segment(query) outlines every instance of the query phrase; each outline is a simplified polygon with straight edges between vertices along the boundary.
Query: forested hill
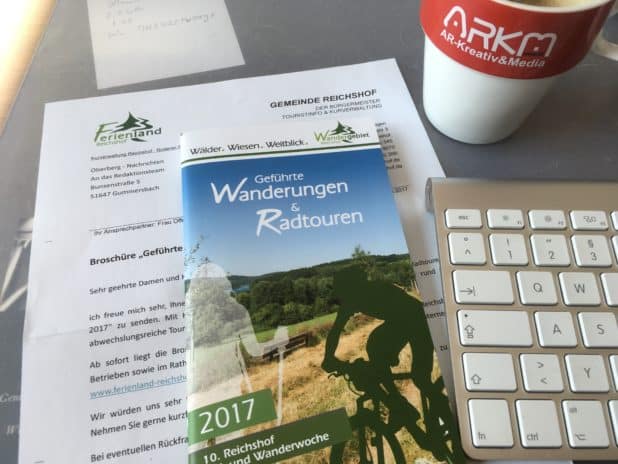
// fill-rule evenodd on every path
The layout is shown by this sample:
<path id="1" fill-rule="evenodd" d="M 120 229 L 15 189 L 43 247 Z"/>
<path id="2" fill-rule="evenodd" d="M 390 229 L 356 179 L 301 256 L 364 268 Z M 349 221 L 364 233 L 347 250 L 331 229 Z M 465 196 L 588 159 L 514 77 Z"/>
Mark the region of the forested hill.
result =
<path id="1" fill-rule="evenodd" d="M 272 281 L 279 280 L 283 278 L 289 279 L 306 278 L 317 276 L 333 276 L 338 270 L 353 264 L 364 264 L 357 258 L 346 259 L 319 264 L 314 266 L 285 271 L 271 273 L 258 276 L 248 276 L 230 275 L 228 278 L 234 290 L 244 287 L 261 280 L 268 280 Z M 365 261 L 371 266 L 375 265 L 379 270 L 384 271 L 395 270 L 391 265 L 394 263 L 400 264 L 402 268 L 409 267 L 409 255 L 405 254 L 392 254 L 390 255 L 366 255 Z M 411 269 L 406 269 L 406 274 L 401 276 L 406 282 L 396 282 L 408 287 L 412 278 Z M 386 277 L 383 272 L 381 277 Z M 390 277 L 395 278 L 394 273 Z"/>
<path id="2" fill-rule="evenodd" d="M 362 253 L 352 258 L 308 267 L 256 276 L 229 276 L 237 301 L 249 310 L 255 330 L 264 330 L 283 325 L 288 325 L 312 319 L 338 310 L 338 302 L 333 294 L 333 276 L 341 269 L 355 264 L 363 266 L 371 279 L 384 279 L 404 287 L 410 287 L 413 277 L 409 254 L 391 255 L 370 255 Z"/>

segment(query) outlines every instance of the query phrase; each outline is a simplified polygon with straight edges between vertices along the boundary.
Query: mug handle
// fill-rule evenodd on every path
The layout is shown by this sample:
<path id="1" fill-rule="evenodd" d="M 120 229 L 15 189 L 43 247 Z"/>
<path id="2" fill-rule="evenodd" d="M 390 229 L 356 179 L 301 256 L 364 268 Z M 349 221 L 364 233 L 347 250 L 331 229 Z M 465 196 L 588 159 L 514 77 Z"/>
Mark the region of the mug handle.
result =
<path id="1" fill-rule="evenodd" d="M 599 33 L 592 46 L 592 51 L 599 55 L 613 60 L 618 62 L 618 44 L 609 41 L 602 36 L 603 32 L 602 29 Z M 613 7 L 608 17 L 618 14 L 618 2 L 616 2 Z"/>

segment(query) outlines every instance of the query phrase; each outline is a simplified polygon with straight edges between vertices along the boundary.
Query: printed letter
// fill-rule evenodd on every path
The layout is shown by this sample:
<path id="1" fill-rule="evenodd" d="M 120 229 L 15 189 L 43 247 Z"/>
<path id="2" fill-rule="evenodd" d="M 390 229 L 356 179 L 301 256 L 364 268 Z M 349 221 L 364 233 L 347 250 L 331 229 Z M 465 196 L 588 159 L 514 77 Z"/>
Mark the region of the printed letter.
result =
<path id="1" fill-rule="evenodd" d="M 282 215 L 282 211 L 278 209 L 270 209 L 262 209 L 257 211 L 256 214 L 259 215 L 259 219 L 256 232 L 256 236 L 259 237 L 263 226 L 270 229 L 280 235 L 281 235 L 281 231 L 276 227 L 270 224 Z"/>
<path id="2" fill-rule="evenodd" d="M 488 22 L 481 19 L 475 17 L 473 20 L 476 23 L 487 28 L 488 30 L 484 32 L 474 28 L 471 28 L 467 39 L 468 43 L 472 43 L 474 36 L 478 36 L 482 38 L 483 42 L 483 47 L 488 50 L 489 48 L 489 43 L 490 39 L 496 35 L 496 27 L 492 24 Z"/>
<path id="3" fill-rule="evenodd" d="M 246 176 L 237 186 L 233 193 L 231 192 L 229 184 L 225 184 L 221 191 L 217 191 L 215 184 L 211 182 L 211 187 L 213 194 L 214 199 L 216 204 L 221 203 L 223 196 L 227 194 L 228 200 L 231 203 L 235 201 L 238 194 L 240 190 L 245 183 L 248 179 Z"/>
<path id="4" fill-rule="evenodd" d="M 467 35 L 467 29 L 466 14 L 462 7 L 458 6 L 454 6 L 449 12 L 444 19 L 444 26 L 447 27 L 449 26 L 449 22 L 454 15 L 456 14 L 460 15 L 458 19 L 456 18 L 452 23 L 455 27 L 459 27 L 459 36 L 464 39 Z"/>

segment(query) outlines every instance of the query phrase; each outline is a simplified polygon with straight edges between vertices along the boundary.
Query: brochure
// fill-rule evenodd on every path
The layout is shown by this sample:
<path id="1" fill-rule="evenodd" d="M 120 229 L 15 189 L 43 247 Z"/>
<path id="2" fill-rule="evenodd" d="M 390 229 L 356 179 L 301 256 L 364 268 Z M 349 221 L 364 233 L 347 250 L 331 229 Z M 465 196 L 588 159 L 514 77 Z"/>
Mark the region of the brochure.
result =
<path id="1" fill-rule="evenodd" d="M 372 120 L 343 118 L 242 128 L 210 129 L 181 135 L 186 307 L 189 342 L 187 357 L 189 463 L 269 464 L 294 458 L 292 462 L 370 463 L 464 462 L 423 306 L 413 283 L 413 271 L 375 126 Z"/>

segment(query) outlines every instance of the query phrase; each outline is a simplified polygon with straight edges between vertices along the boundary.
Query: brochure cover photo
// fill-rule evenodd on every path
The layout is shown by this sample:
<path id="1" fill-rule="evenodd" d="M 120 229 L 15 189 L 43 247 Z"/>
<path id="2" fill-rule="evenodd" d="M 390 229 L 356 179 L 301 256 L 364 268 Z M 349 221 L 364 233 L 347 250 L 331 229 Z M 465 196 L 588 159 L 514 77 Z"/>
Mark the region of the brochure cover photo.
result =
<path id="1" fill-rule="evenodd" d="M 384 463 L 465 462 L 419 295 L 414 290 L 410 260 L 373 121 L 363 119 L 285 123 L 240 129 L 210 129 L 181 136 L 186 305 L 189 345 L 187 362 L 189 463 L 264 464 L 278 462 Z"/>

